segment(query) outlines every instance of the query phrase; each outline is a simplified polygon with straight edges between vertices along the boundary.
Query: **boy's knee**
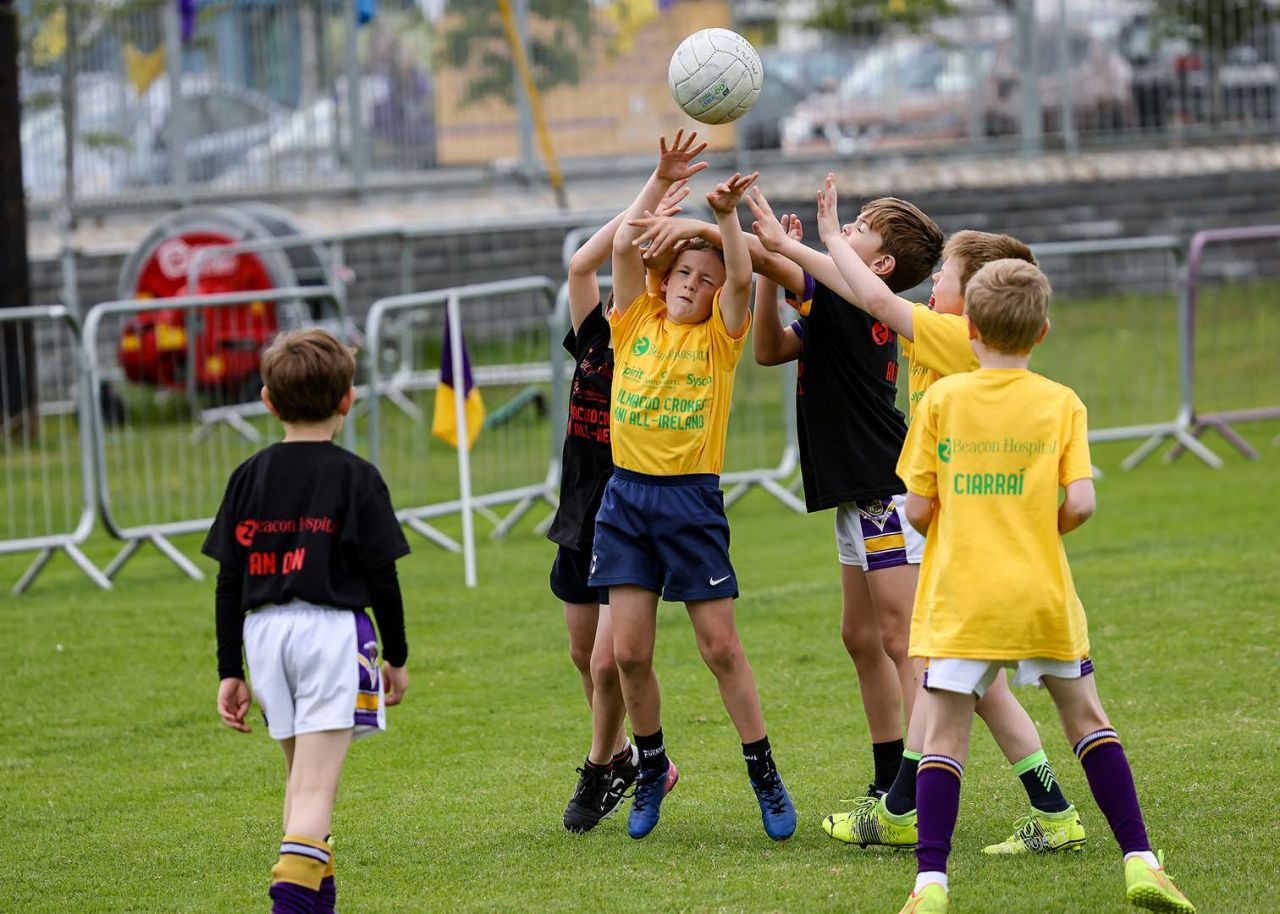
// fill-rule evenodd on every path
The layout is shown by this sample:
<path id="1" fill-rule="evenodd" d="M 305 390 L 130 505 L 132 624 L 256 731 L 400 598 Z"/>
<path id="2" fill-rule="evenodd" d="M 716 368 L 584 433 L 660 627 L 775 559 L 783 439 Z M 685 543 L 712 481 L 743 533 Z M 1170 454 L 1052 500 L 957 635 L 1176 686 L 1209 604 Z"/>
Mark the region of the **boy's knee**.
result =
<path id="1" fill-rule="evenodd" d="M 592 669 L 592 650 L 593 646 L 590 644 L 582 644 L 571 640 L 570 645 L 569 652 L 571 660 L 579 672 L 583 674 L 590 674 Z"/>
<path id="2" fill-rule="evenodd" d="M 624 643 L 615 643 L 613 654 L 615 665 L 620 674 L 629 677 L 645 673 L 652 665 L 652 650 L 639 645 L 635 645 Z"/>
<path id="3" fill-rule="evenodd" d="M 909 632 L 892 632 L 885 630 L 882 635 L 883 650 L 897 666 L 909 662 Z"/>
<path id="4" fill-rule="evenodd" d="M 743 655 L 739 638 L 734 632 L 730 634 L 707 639 L 701 644 L 701 653 L 707 666 L 717 675 L 732 672 L 739 664 Z"/>
<path id="5" fill-rule="evenodd" d="M 851 658 L 856 662 L 874 652 L 880 652 L 884 650 L 879 633 L 874 626 L 853 624 L 846 621 L 841 625 L 841 634 L 844 645 Z"/>
<path id="6" fill-rule="evenodd" d="M 596 651 L 590 662 L 590 674 L 594 685 L 598 688 L 617 684 L 619 673 L 612 649 L 605 651 Z"/>

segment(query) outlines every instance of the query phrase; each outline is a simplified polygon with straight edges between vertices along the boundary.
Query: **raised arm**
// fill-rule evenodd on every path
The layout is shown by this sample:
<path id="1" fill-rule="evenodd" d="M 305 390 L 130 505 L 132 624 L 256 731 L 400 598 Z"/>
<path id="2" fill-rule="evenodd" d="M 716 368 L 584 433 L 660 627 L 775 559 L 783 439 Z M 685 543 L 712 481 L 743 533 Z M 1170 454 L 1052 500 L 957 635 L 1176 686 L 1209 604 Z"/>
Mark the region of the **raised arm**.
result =
<path id="1" fill-rule="evenodd" d="M 721 317 L 729 334 L 737 338 L 744 329 L 747 322 L 752 275 L 752 263 L 746 240 L 738 218 L 737 207 L 747 189 L 758 178 L 759 172 L 746 176 L 736 173 L 705 196 L 714 213 L 721 236 L 726 272 L 726 282 L 720 293 L 719 306 Z"/>
<path id="2" fill-rule="evenodd" d="M 723 251 L 722 237 L 718 226 L 695 218 L 663 218 L 647 214 L 645 218 L 629 221 L 630 225 L 642 229 L 642 233 L 636 243 L 644 247 L 645 260 L 651 265 L 674 253 L 682 242 L 700 237 Z M 744 234 L 754 272 L 771 279 L 777 284 L 797 294 L 803 293 L 804 270 L 785 257 L 768 251 L 756 236 Z M 793 214 L 790 218 L 796 225 L 800 221 Z"/>
<path id="3" fill-rule="evenodd" d="M 641 251 L 634 243 L 641 233 L 639 229 L 628 224 L 628 220 L 642 218 L 646 212 L 656 211 L 665 194 L 675 182 L 687 179 L 706 167 L 706 162 L 689 163 L 706 148 L 706 143 L 696 144 L 696 131 L 685 138 L 682 130 L 678 130 L 669 149 L 665 137 L 660 137 L 660 154 L 657 167 L 627 212 L 627 218 L 615 233 L 613 240 L 613 270 L 616 314 L 622 315 L 634 300 L 645 290 L 645 268 Z"/>
<path id="4" fill-rule="evenodd" d="M 801 342 L 792 328 L 783 326 L 779 312 L 777 297 L 779 285 L 771 276 L 762 272 L 757 280 L 753 324 L 753 351 L 758 364 L 772 366 L 795 360 L 800 354 Z M 793 215 L 782 218 L 783 225 L 793 237 L 800 238 L 803 232 L 800 220 Z M 747 235 L 749 245 L 752 240 L 759 240 Z"/>
<path id="5" fill-rule="evenodd" d="M 628 211 L 623 211 L 595 232 L 573 255 L 569 264 L 567 283 L 572 326 L 576 335 L 584 319 L 600 301 L 600 292 L 597 271 L 611 257 L 614 237 L 626 218 Z M 686 179 L 672 183 L 656 212 L 667 217 L 673 216 L 681 211 L 679 204 L 689 193 Z"/>
<path id="6" fill-rule="evenodd" d="M 909 340 L 913 339 L 912 320 L 912 303 L 896 295 L 885 283 L 853 250 L 842 236 L 838 214 L 837 193 L 834 175 L 828 174 L 823 187 L 817 194 L 819 235 L 851 296 L 846 299 L 886 324 L 898 334 Z"/>

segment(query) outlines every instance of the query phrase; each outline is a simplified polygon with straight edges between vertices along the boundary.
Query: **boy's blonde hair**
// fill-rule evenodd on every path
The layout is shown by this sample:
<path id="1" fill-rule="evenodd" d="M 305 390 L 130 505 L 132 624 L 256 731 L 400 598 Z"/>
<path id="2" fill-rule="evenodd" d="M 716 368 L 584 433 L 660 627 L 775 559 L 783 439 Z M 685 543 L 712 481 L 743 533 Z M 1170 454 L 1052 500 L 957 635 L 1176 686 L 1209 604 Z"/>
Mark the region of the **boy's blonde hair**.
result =
<path id="1" fill-rule="evenodd" d="M 280 334 L 262 355 L 260 366 L 261 376 L 271 402 L 283 422 L 321 422 L 335 415 L 343 398 L 352 387 L 356 366 L 354 351 L 343 344 L 329 332 L 314 327 Z"/>
<path id="2" fill-rule="evenodd" d="M 954 257 L 959 260 L 961 267 L 959 279 L 961 295 L 965 293 L 969 282 L 979 269 L 992 261 L 1004 259 L 1016 259 L 1038 266 L 1038 262 L 1031 250 L 1025 243 L 1009 235 L 990 233 L 973 230 L 962 230 L 949 237 L 943 250 L 943 259 Z"/>
<path id="3" fill-rule="evenodd" d="M 909 290 L 925 280 L 933 270 L 943 248 L 944 234 L 934 221 L 913 204 L 896 197 L 883 197 L 871 201 L 863 206 L 860 215 L 868 227 L 880 235 L 882 251 L 894 257 L 895 269 L 885 280 L 891 291 L 898 293 Z"/>
<path id="4" fill-rule="evenodd" d="M 980 334 L 984 344 L 1001 353 L 1019 355 L 1029 352 L 1044 328 L 1048 315 L 1051 287 L 1047 278 L 1037 266 L 1020 259 L 1000 259 L 986 264 L 971 278 L 965 298 L 966 312 Z"/>

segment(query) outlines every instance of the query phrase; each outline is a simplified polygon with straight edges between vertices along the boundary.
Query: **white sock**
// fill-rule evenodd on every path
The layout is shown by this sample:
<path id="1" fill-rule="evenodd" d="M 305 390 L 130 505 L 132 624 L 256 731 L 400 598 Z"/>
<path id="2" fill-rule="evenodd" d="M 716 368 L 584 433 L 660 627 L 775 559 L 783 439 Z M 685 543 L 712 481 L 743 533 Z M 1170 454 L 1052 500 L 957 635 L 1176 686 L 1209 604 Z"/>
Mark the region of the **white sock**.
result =
<path id="1" fill-rule="evenodd" d="M 1143 851 L 1141 852 L 1134 852 L 1124 855 L 1124 861 L 1126 862 L 1131 858 L 1136 857 L 1141 859 L 1154 869 L 1161 869 L 1160 864 L 1155 854 L 1150 851 Z"/>
<path id="2" fill-rule="evenodd" d="M 935 871 L 927 871 L 918 873 L 913 891 L 913 894 L 919 893 L 924 887 L 930 883 L 937 883 L 946 891 L 948 891 L 948 878 L 946 873 Z"/>

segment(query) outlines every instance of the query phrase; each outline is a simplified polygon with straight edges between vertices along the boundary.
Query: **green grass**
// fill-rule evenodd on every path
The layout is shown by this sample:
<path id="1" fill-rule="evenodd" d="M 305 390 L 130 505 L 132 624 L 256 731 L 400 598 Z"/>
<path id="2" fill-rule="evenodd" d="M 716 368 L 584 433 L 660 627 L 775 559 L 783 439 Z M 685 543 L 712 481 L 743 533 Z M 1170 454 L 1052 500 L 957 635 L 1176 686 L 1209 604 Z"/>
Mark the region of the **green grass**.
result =
<path id="1" fill-rule="evenodd" d="M 565 834 L 559 821 L 588 741 L 588 720 L 556 602 L 545 586 L 553 549 L 524 523 L 505 542 L 481 542 L 479 589 L 464 590 L 460 560 L 419 540 L 400 568 L 408 611 L 412 680 L 406 703 L 390 711 L 390 732 L 356 746 L 347 765 L 335 819 L 343 912 L 494 911 L 897 911 L 912 880 L 911 855 L 839 846 L 820 832 L 820 818 L 866 787 L 871 763 L 854 672 L 838 636 L 840 590 L 828 515 L 796 516 L 756 492 L 733 509 L 734 557 L 743 585 L 738 620 L 759 683 L 777 757 L 797 804 L 801 825 L 794 839 L 777 846 L 763 835 L 732 730 L 680 606 L 661 608 L 657 665 L 664 692 L 664 729 L 683 776 L 654 835 L 635 843 L 618 816 L 584 837 Z M 278 835 L 283 765 L 259 720 L 249 737 L 222 728 L 216 717 L 212 584 L 189 582 L 149 548 L 125 568 L 112 593 L 96 592 L 60 557 L 25 597 L 0 599 L 8 659 L 9 716 L 0 739 L 0 799 L 6 839 L 0 849 L 0 912 L 238 912 L 267 910 L 265 889 Z M 1276 423 L 1244 428 L 1264 457 L 1251 464 L 1211 441 L 1228 463 L 1217 473 L 1189 459 L 1122 472 L 1123 446 L 1098 447 L 1100 512 L 1068 542 L 1077 582 L 1089 613 L 1100 689 L 1131 757 L 1153 840 L 1168 851 L 1171 871 L 1204 913 L 1274 911 L 1280 716 L 1274 693 L 1280 666 L 1280 591 Z M 951 872 L 958 912 L 1124 912 L 1119 855 L 1042 692 L 1021 690 L 1069 796 L 1079 804 L 1091 838 L 1085 853 L 1067 858 L 984 860 L 977 848 L 1005 836 L 1023 804 L 1022 792 L 987 734 L 978 732 L 967 771 Z M 17 578 L 25 558 L 0 556 L 0 582 Z M 104 562 L 115 544 L 96 538 L 86 548 Z M 192 555 L 199 538 L 178 541 Z"/>

